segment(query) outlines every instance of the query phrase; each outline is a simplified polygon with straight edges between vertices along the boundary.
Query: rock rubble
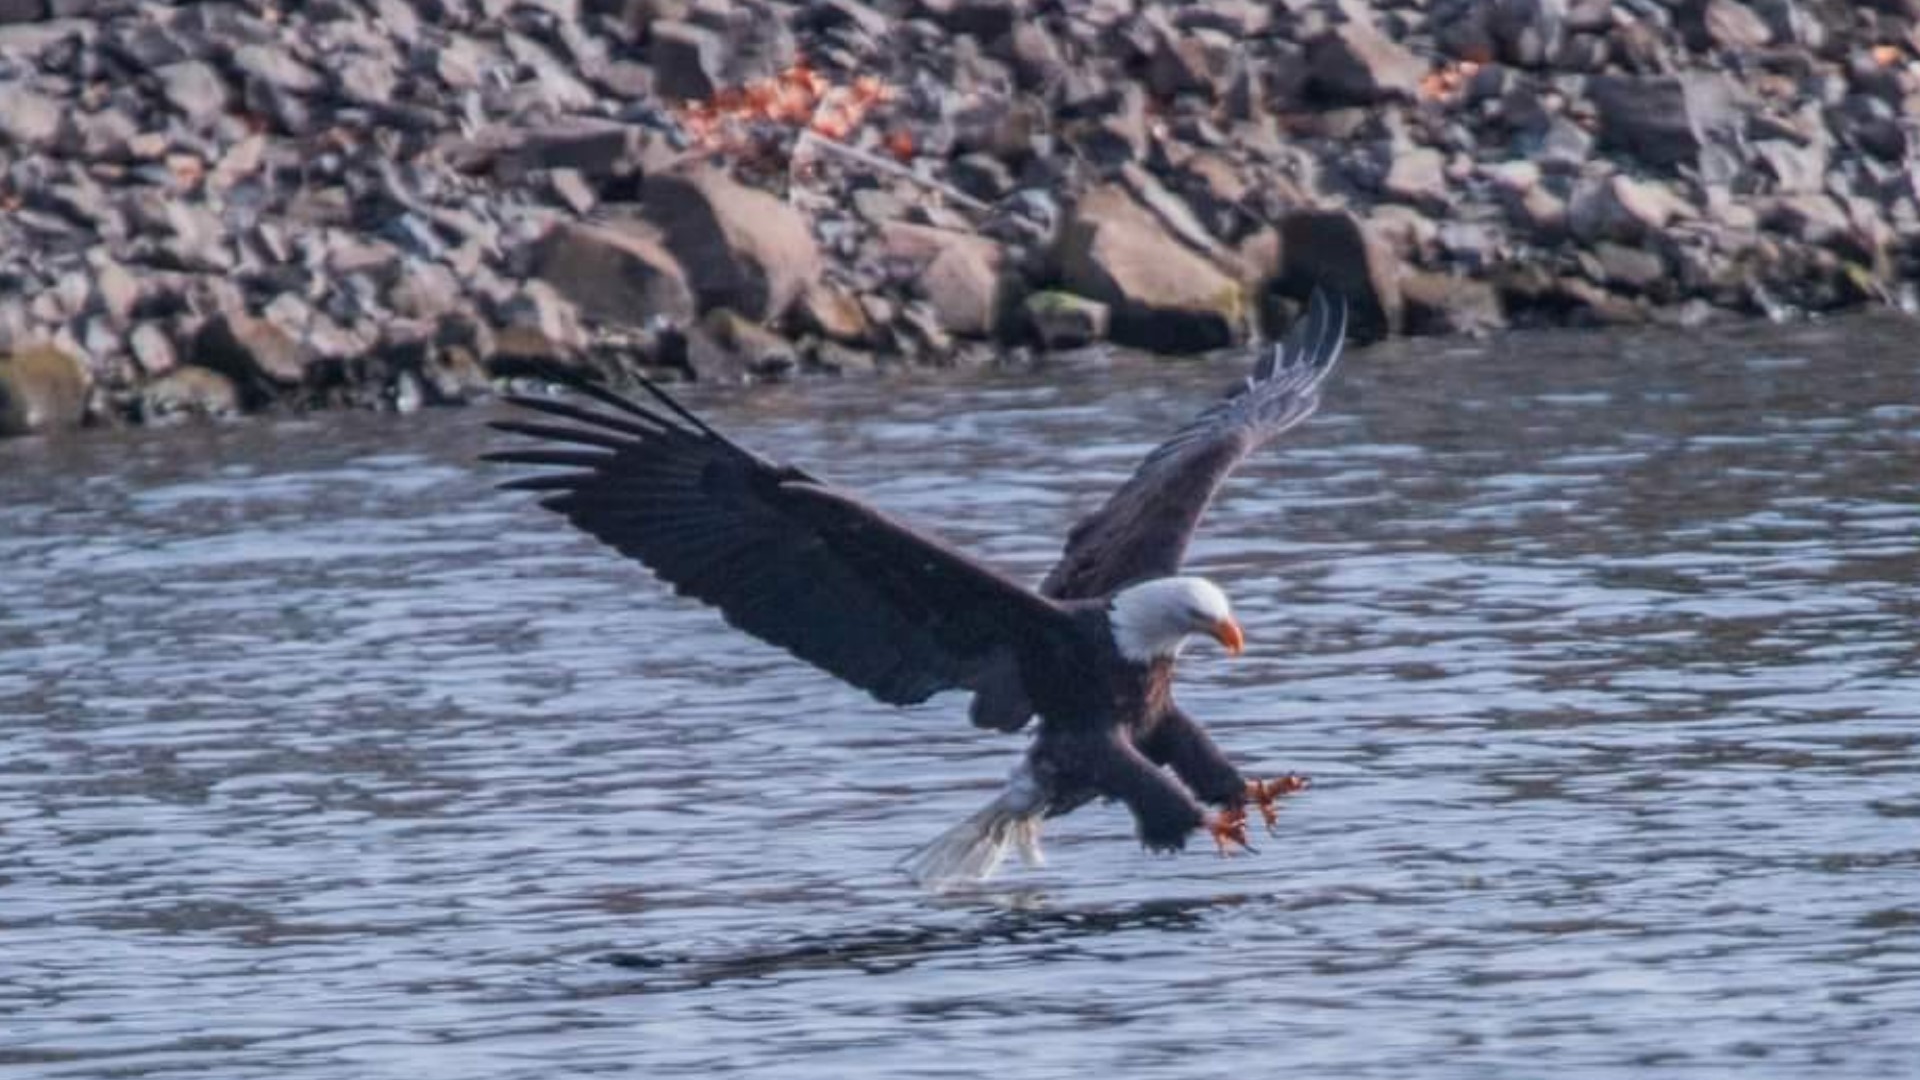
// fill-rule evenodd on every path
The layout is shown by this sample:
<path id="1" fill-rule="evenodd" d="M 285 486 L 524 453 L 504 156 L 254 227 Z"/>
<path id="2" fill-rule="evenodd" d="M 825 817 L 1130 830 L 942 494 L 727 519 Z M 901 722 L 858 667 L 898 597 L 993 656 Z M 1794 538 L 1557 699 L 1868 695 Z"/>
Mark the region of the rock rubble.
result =
<path id="1" fill-rule="evenodd" d="M 1360 335 L 1486 332 L 1511 323 L 1587 325 L 1745 313 L 1780 317 L 1870 303 L 1913 308 L 1920 233 L 1920 3 L 1811 0 L 1220 0 L 319 0 L 309 3 L 26 0 L 0 4 L 0 434 L 95 423 L 340 404 L 400 409 L 463 400 L 550 365 L 725 379 L 993 360 L 1106 340 L 1173 353 L 1239 344 L 1273 326 L 1317 283 L 1347 293 Z"/>

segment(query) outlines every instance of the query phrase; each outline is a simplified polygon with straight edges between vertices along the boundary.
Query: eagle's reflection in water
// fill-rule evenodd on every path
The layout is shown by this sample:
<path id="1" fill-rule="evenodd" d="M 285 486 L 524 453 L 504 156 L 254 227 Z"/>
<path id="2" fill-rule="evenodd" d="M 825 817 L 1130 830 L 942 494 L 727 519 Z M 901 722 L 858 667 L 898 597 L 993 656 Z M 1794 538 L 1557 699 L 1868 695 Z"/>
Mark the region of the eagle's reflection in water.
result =
<path id="1" fill-rule="evenodd" d="M 1057 945 L 1129 931 L 1181 932 L 1201 930 L 1210 913 L 1271 899 L 1242 893 L 1069 909 L 1048 909 L 1041 889 L 1019 889 L 944 898 L 945 905 L 993 909 L 978 919 L 959 925 L 893 926 L 858 932 L 809 935 L 732 954 L 703 955 L 671 951 L 610 953 L 601 958 L 605 963 L 641 977 L 624 985 L 598 988 L 596 994 L 696 989 L 732 982 L 766 979 L 802 972 L 834 970 L 880 974 L 912 968 L 935 958 L 987 948 Z"/>

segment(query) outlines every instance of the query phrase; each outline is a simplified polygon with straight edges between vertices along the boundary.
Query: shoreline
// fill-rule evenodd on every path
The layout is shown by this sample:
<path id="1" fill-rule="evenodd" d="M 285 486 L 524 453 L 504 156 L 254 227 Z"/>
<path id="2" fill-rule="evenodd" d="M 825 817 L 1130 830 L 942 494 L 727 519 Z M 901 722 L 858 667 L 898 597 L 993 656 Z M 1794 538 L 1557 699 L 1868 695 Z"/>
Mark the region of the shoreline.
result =
<path id="1" fill-rule="evenodd" d="M 50 0 L 0 24 L 0 434 L 277 409 L 456 405 L 547 365 L 724 382 L 1013 361 L 1102 341 L 1160 352 L 1200 352 L 1259 339 L 1317 282 L 1349 296 L 1358 339 L 1549 326 L 1610 326 L 1920 306 L 1920 13 L 1915 6 L 1619 0 L 1441 0 L 1421 6 L 1319 4 L 829 0 L 814 4 L 589 0 L 496 5 L 371 0 L 307 6 Z"/>

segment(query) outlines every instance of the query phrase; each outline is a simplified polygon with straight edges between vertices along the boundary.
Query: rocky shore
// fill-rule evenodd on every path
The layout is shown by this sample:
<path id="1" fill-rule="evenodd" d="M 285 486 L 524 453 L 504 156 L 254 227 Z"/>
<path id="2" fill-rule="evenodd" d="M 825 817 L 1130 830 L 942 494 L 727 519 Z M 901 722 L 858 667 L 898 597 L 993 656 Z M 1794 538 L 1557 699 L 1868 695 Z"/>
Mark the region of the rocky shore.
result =
<path id="1" fill-rule="evenodd" d="M 1869 303 L 1913 308 L 1920 244 L 1920 0 L 1216 0 L 410 0 L 161 3 L 132 0 L 0 0 L 0 433 L 328 404 L 410 409 L 484 394 L 494 381 L 557 366 L 731 380 L 900 366 L 1008 362 L 1105 341 L 1173 353 L 1229 346 L 1258 335 L 1318 282 L 1351 297 L 1358 337 L 1824 311 Z"/>

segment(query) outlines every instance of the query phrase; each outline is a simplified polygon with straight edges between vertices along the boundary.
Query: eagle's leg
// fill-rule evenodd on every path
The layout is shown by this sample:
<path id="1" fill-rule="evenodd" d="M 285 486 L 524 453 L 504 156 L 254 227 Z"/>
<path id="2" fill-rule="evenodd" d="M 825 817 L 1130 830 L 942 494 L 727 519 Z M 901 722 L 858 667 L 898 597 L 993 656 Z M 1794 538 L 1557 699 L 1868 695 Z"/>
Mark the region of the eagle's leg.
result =
<path id="1" fill-rule="evenodd" d="M 1289 773 L 1273 780 L 1265 781 L 1250 778 L 1246 783 L 1245 798 L 1259 809 L 1269 833 L 1277 832 L 1278 814 L 1278 799 L 1307 789 L 1311 784 L 1310 778 L 1299 774 Z"/>
<path id="2" fill-rule="evenodd" d="M 1150 850 L 1167 852 L 1183 850 L 1191 833 L 1205 827 L 1217 840 L 1224 836 L 1233 839 L 1232 823 L 1222 814 L 1207 814 L 1184 787 L 1149 760 L 1128 739 L 1117 737 L 1095 737 L 1063 750 L 1062 758 L 1098 793 L 1124 802 L 1135 818 L 1141 842 Z M 1244 838 L 1244 814 L 1240 835 Z"/>
<path id="3" fill-rule="evenodd" d="M 1253 788 L 1200 726 L 1177 708 L 1169 707 L 1138 740 L 1139 749 L 1154 763 L 1170 767 L 1198 799 L 1231 811 L 1241 809 Z"/>

